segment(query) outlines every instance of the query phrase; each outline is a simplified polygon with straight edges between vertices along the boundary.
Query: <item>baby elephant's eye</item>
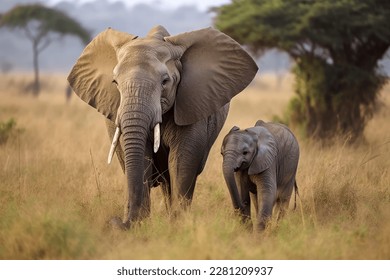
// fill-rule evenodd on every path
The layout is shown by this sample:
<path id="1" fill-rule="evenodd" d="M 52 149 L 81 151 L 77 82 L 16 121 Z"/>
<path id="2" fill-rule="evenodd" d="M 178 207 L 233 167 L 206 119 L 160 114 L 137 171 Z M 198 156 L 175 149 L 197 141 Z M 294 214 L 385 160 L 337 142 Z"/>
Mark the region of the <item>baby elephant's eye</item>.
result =
<path id="1" fill-rule="evenodd" d="M 243 154 L 243 155 L 247 155 L 248 153 L 248 151 L 244 151 Z"/>

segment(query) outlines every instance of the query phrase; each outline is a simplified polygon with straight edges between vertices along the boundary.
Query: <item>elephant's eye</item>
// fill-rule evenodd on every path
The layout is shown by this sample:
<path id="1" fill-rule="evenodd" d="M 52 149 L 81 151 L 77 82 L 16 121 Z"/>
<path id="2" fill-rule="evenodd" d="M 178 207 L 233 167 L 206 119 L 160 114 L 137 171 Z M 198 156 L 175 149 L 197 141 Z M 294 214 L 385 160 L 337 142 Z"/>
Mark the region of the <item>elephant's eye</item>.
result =
<path id="1" fill-rule="evenodd" d="M 243 151 L 243 155 L 247 155 L 248 153 L 248 151 Z"/>
<path id="2" fill-rule="evenodd" d="M 113 84 L 118 85 L 117 81 L 114 79 L 112 82 Z"/>
<path id="3" fill-rule="evenodd" d="M 161 84 L 163 87 L 166 86 L 166 85 L 169 81 L 170 80 L 169 76 L 164 76 L 163 80 L 162 80 Z"/>

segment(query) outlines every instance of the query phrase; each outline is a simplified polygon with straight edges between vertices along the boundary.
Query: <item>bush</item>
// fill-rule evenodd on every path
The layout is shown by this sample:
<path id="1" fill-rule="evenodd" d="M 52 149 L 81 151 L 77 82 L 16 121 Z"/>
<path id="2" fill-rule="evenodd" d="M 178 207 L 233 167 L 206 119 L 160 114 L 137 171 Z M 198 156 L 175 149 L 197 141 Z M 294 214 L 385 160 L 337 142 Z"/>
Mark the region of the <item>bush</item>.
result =
<path id="1" fill-rule="evenodd" d="M 0 145 L 3 144 L 5 144 L 9 138 L 16 130 L 16 121 L 12 118 L 5 122 L 0 121 Z"/>

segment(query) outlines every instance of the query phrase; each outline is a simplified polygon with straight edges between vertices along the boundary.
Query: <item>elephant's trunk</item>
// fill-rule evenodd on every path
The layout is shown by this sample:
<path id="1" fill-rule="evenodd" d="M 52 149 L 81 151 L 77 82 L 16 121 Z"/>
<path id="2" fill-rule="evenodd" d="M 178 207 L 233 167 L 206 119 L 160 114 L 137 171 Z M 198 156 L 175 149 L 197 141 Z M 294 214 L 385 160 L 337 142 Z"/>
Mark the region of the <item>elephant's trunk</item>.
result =
<path id="1" fill-rule="evenodd" d="M 238 210 L 242 210 L 243 208 L 242 206 L 240 197 L 235 179 L 234 173 L 235 167 L 235 160 L 236 160 L 233 154 L 226 154 L 223 159 L 223 172 L 226 184 L 227 184 L 232 201 L 234 209 Z"/>
<path id="2" fill-rule="evenodd" d="M 150 211 L 150 202 L 148 185 L 144 183 L 147 178 L 144 178 L 145 174 L 145 165 L 144 167 L 146 146 L 153 143 L 148 140 L 154 126 L 161 121 L 161 112 L 157 109 L 153 107 L 153 102 L 144 97 L 139 96 L 146 96 L 139 93 L 143 89 L 137 88 L 131 92 L 131 96 L 122 101 L 119 120 L 123 139 L 123 144 L 125 159 L 125 166 L 128 188 L 128 210 L 127 217 L 125 221 L 125 226 L 129 227 L 131 222 L 139 220 L 149 215 Z M 159 135 L 155 137 L 154 143 L 156 151 L 156 142 L 159 142 Z M 159 133 L 159 128 L 154 131 Z M 152 150 L 148 149 L 149 153 Z"/>
<path id="3" fill-rule="evenodd" d="M 132 112 L 125 113 L 121 122 L 121 128 L 123 137 L 125 160 L 125 166 L 128 188 L 128 213 L 127 222 L 135 221 L 148 214 L 148 209 L 142 209 L 145 204 L 144 200 L 147 195 L 145 192 L 149 191 L 144 186 L 144 165 L 145 149 L 148 132 L 148 123 L 140 117 L 135 118 L 127 115 L 135 114 Z"/>

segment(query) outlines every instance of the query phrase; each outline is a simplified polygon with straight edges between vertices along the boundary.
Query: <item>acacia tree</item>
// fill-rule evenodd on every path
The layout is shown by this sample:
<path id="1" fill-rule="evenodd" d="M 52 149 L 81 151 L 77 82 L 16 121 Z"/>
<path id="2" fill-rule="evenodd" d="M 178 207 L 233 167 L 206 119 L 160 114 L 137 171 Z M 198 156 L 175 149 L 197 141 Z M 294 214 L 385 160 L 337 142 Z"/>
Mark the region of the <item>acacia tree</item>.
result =
<path id="1" fill-rule="evenodd" d="M 90 41 L 90 35 L 88 31 L 81 26 L 78 22 L 71 18 L 61 11 L 43 6 L 39 4 L 33 4 L 31 5 L 19 5 L 11 9 L 11 10 L 0 16 L 0 27 L 7 27 L 13 29 L 20 29 L 24 31 L 24 35 L 31 41 L 33 52 L 34 81 L 32 89 L 33 89 L 33 94 L 37 96 L 40 90 L 38 56 L 54 39 L 66 35 L 73 35 L 79 37 L 85 45 Z"/>
<path id="2" fill-rule="evenodd" d="M 362 135 L 366 123 L 372 116 L 375 110 L 379 92 L 387 79 L 377 64 L 384 56 L 390 45 L 390 1 L 370 0 L 235 0 L 230 4 L 214 9 L 217 14 L 215 20 L 216 27 L 249 47 L 258 54 L 269 48 L 276 48 L 288 53 L 296 63 L 293 70 L 296 81 L 295 86 L 296 96 L 291 100 L 286 116 L 287 123 L 301 126 L 307 136 L 319 139 L 330 139 L 339 134 L 346 136 L 353 142 Z"/>

